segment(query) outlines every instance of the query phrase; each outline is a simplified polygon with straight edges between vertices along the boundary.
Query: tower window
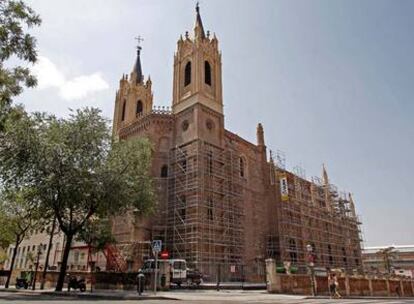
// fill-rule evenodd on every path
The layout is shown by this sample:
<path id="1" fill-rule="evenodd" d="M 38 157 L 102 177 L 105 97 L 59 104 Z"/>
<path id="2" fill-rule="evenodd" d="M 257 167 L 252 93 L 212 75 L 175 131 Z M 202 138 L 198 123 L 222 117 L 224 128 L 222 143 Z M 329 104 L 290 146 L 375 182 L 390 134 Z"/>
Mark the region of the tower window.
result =
<path id="1" fill-rule="evenodd" d="M 136 109 L 136 113 L 137 115 L 142 114 L 143 110 L 143 105 L 141 100 L 138 100 L 137 102 Z"/>
<path id="2" fill-rule="evenodd" d="M 179 210 L 179 214 L 182 220 L 184 221 L 186 218 L 186 196 L 182 195 L 180 198 L 181 208 Z"/>
<path id="3" fill-rule="evenodd" d="M 240 177 L 245 177 L 245 165 L 244 160 L 241 156 L 239 159 L 240 175 Z"/>
<path id="4" fill-rule="evenodd" d="M 208 61 L 205 61 L 205 82 L 206 84 L 211 86 L 212 83 L 211 78 L 211 67 Z"/>
<path id="5" fill-rule="evenodd" d="M 125 119 L 126 109 L 126 101 L 125 99 L 122 107 L 121 120 L 122 121 L 126 120 Z"/>
<path id="6" fill-rule="evenodd" d="M 167 165 L 163 165 L 161 168 L 161 177 L 165 178 L 168 177 L 168 167 Z"/>
<path id="7" fill-rule="evenodd" d="M 292 263 L 297 263 L 298 260 L 297 251 L 296 243 L 294 239 L 290 239 L 289 241 L 289 245 L 290 257 Z"/>
<path id="8" fill-rule="evenodd" d="M 184 86 L 186 86 L 190 84 L 191 82 L 191 63 L 190 61 L 186 64 L 185 69 Z"/>
<path id="9" fill-rule="evenodd" d="M 213 202 L 211 198 L 208 198 L 207 214 L 208 220 L 212 221 L 214 217 L 213 214 Z"/>
<path id="10" fill-rule="evenodd" d="M 213 153 L 212 151 L 208 151 L 207 156 L 208 171 L 208 175 L 210 175 L 210 177 L 213 173 Z"/>

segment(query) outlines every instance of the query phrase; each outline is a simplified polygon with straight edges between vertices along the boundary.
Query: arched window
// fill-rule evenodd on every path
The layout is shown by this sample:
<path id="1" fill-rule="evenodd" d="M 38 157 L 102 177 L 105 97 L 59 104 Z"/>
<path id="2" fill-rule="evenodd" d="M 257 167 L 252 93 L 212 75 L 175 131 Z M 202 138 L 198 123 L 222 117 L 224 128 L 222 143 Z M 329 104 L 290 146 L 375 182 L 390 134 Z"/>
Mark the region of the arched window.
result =
<path id="1" fill-rule="evenodd" d="M 332 265 L 334 261 L 333 259 L 332 252 L 332 248 L 330 244 L 328 244 L 328 254 L 329 264 Z"/>
<path id="2" fill-rule="evenodd" d="M 122 121 L 126 120 L 125 119 L 126 109 L 126 101 L 125 99 L 122 107 L 121 120 Z"/>
<path id="3" fill-rule="evenodd" d="M 211 86 L 212 82 L 211 75 L 211 67 L 208 61 L 205 61 L 205 70 L 204 68 L 205 74 L 205 82 L 206 84 Z"/>
<path id="4" fill-rule="evenodd" d="M 180 198 L 181 205 L 179 211 L 180 216 L 183 221 L 186 219 L 186 196 L 182 195 Z"/>
<path id="5" fill-rule="evenodd" d="M 161 168 L 161 177 L 165 178 L 168 177 L 168 167 L 167 165 L 163 165 Z"/>
<path id="6" fill-rule="evenodd" d="M 191 82 L 191 63 L 190 61 L 186 64 L 185 69 L 184 86 L 186 86 L 190 84 Z"/>
<path id="7" fill-rule="evenodd" d="M 297 263 L 298 259 L 296 243 L 294 239 L 290 239 L 289 241 L 290 257 L 292 263 Z"/>
<path id="8" fill-rule="evenodd" d="M 212 221 L 214 217 L 213 214 L 213 201 L 211 197 L 209 197 L 207 203 L 208 203 L 207 208 L 207 214 L 208 220 Z"/>
<path id="9" fill-rule="evenodd" d="M 142 113 L 143 111 L 143 105 L 141 100 L 139 100 L 137 101 L 136 110 L 136 115 L 138 115 Z"/>
<path id="10" fill-rule="evenodd" d="M 240 177 L 245 177 L 245 165 L 244 160 L 241 156 L 239 159 L 240 175 Z"/>
<path id="11" fill-rule="evenodd" d="M 207 156 L 207 162 L 208 174 L 211 175 L 213 174 L 213 153 L 212 151 L 208 151 Z"/>

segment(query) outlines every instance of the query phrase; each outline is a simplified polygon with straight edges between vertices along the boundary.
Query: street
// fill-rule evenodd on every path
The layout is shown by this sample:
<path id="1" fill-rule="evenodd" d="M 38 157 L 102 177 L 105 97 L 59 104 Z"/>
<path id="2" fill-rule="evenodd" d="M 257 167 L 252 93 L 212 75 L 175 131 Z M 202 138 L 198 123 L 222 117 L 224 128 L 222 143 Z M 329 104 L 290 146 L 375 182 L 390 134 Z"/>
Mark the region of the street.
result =
<path id="1" fill-rule="evenodd" d="M 148 299 L 143 299 L 139 301 L 142 303 L 152 304 L 159 303 L 175 303 L 180 302 L 197 304 L 216 303 L 224 303 L 228 304 L 237 303 L 257 303 L 304 304 L 327 304 L 331 303 L 340 304 L 344 303 L 355 304 L 383 303 L 392 304 L 409 303 L 414 304 L 414 299 L 376 299 L 372 298 L 368 299 L 325 299 L 321 298 L 315 299 L 308 299 L 302 296 L 283 295 L 275 294 L 269 294 L 263 291 L 241 291 L 234 290 L 230 291 L 195 291 L 161 292 L 157 295 L 166 298 Z M 102 303 L 136 303 L 139 299 L 131 292 L 120 292 L 114 291 L 108 294 L 108 299 L 105 299 L 105 292 L 99 294 L 99 298 L 91 296 L 87 298 L 79 298 L 75 292 L 71 295 L 65 294 L 65 296 L 49 294 L 45 294 L 26 292 L 11 292 L 3 290 L 0 294 L 0 303 L 33 303 L 35 302 L 51 304 L 56 303 L 62 304 L 69 303 L 74 304 L 89 303 L 95 301 Z M 126 299 L 115 299 L 114 294 L 124 295 Z M 133 296 L 136 298 L 128 300 L 127 296 Z M 152 293 L 146 296 L 152 296 Z"/>

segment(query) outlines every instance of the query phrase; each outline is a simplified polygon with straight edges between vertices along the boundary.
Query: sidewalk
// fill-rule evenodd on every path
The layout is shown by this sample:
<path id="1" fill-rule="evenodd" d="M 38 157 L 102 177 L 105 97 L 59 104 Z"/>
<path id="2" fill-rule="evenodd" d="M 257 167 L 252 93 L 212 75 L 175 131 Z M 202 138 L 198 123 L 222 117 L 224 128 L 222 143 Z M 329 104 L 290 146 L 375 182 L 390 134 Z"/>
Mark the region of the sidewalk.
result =
<path id="1" fill-rule="evenodd" d="M 130 290 L 126 291 L 122 290 L 96 290 L 91 293 L 87 291 L 83 293 L 73 291 L 69 292 L 65 291 L 61 292 L 56 292 L 53 290 L 17 290 L 14 288 L 5 289 L 0 287 L 0 292 L 13 292 L 20 293 L 24 295 L 41 295 L 57 297 L 62 297 L 85 299 L 94 299 L 99 300 L 103 299 L 118 300 L 181 300 L 192 301 L 196 300 L 213 301 L 231 301 L 235 302 L 240 301 L 260 301 L 264 300 L 271 301 L 285 299 L 304 299 L 304 296 L 274 294 L 270 294 L 262 290 L 222 290 L 218 291 L 214 290 L 197 290 L 193 289 L 187 290 L 182 289 L 178 290 L 164 291 L 159 291 L 155 296 L 153 292 L 149 291 L 144 292 L 142 296 L 139 296 L 136 291 Z"/>
<path id="2" fill-rule="evenodd" d="M 355 299 L 368 300 L 397 300 L 395 299 L 402 300 L 413 300 L 414 298 L 412 297 L 398 297 L 392 296 L 388 297 L 384 296 L 345 296 L 343 294 L 341 299 L 345 300 L 347 299 L 351 300 Z M 325 295 L 321 296 L 306 296 L 305 299 L 330 299 L 330 297 Z"/>
<path id="3" fill-rule="evenodd" d="M 37 295 L 41 296 L 44 295 L 46 296 L 75 298 L 84 299 L 94 299 L 98 300 L 102 299 L 119 300 L 146 300 L 150 299 L 155 300 L 176 300 L 176 298 L 169 296 L 167 291 L 162 294 L 158 291 L 156 296 L 153 292 L 145 292 L 140 296 L 136 291 L 110 290 L 95 290 L 92 292 L 88 291 L 84 292 L 76 291 L 67 292 L 66 290 L 60 292 L 53 289 L 49 289 L 41 290 L 38 289 L 34 291 L 29 289 L 21 289 L 17 290 L 16 288 L 12 287 L 5 289 L 4 286 L 0 286 L 0 292 L 13 292 L 21 294 L 30 296 Z"/>

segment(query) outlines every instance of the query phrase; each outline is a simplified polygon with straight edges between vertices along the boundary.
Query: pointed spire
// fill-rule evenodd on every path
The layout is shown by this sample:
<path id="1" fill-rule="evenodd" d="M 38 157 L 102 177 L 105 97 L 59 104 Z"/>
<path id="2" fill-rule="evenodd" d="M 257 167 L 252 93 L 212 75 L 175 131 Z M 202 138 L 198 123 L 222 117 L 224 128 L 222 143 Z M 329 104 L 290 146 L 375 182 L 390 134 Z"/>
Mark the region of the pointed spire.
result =
<path id="1" fill-rule="evenodd" d="M 264 132 L 263 127 L 261 123 L 258 123 L 257 128 L 257 145 L 262 146 L 266 145 L 265 144 L 264 137 Z"/>
<path id="2" fill-rule="evenodd" d="M 140 52 L 142 48 L 139 45 L 137 48 L 137 56 L 135 64 L 133 69 L 133 73 L 135 73 L 136 77 L 136 82 L 138 85 L 138 83 L 142 84 L 143 82 L 143 76 L 141 63 L 140 56 Z"/>
<path id="3" fill-rule="evenodd" d="M 323 165 L 323 170 L 322 174 L 323 182 L 324 185 L 329 185 L 329 180 L 327 172 L 325 165 L 324 163 Z"/>
<path id="4" fill-rule="evenodd" d="M 199 4 L 197 1 L 196 8 L 196 19 L 195 28 L 194 26 L 195 39 L 205 39 L 205 34 L 201 18 L 200 13 L 200 9 Z"/>
<path id="5" fill-rule="evenodd" d="M 351 212 L 352 216 L 356 217 L 356 211 L 355 206 L 351 193 L 348 193 L 348 199 L 350 204 Z"/>

